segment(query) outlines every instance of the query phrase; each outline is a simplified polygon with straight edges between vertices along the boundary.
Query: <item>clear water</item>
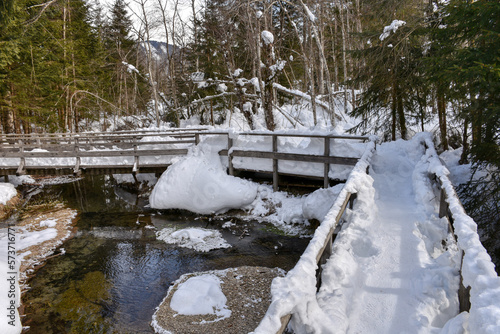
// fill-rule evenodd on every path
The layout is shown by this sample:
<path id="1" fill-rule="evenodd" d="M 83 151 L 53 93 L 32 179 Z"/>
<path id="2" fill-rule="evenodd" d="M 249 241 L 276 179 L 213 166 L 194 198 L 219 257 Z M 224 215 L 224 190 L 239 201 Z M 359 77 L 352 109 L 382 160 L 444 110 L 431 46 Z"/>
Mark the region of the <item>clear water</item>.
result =
<path id="1" fill-rule="evenodd" d="M 230 217 L 202 217 L 183 212 L 155 212 L 144 209 L 145 202 L 130 193 L 124 194 L 123 189 L 117 188 L 101 177 L 70 184 L 47 187 L 42 195 L 55 194 L 80 211 L 75 236 L 63 244 L 66 254 L 48 260 L 29 283 L 32 289 L 24 295 L 25 315 L 23 325 L 30 326 L 29 333 L 154 333 L 150 326 L 152 314 L 165 296 L 171 284 L 183 274 L 191 272 L 222 269 L 246 265 L 277 267 L 287 270 L 292 268 L 307 245 L 308 239 L 289 237 L 276 233 L 268 226 L 254 222 L 243 222 Z M 155 230 L 174 225 L 181 227 L 200 227 L 219 230 L 223 237 L 234 247 L 202 253 L 168 244 L 156 239 Z M 228 219 L 237 224 L 230 229 L 221 228 Z"/>

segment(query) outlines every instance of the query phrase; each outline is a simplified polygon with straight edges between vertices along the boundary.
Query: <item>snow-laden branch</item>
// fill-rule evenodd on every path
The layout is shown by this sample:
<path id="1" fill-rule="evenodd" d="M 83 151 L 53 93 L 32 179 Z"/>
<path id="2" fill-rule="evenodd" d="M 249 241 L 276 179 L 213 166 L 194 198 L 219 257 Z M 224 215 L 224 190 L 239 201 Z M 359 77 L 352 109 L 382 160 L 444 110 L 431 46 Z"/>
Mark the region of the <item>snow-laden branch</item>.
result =
<path id="1" fill-rule="evenodd" d="M 197 104 L 201 103 L 214 99 L 227 96 L 232 96 L 236 94 L 235 92 L 223 92 L 223 93 L 215 95 L 211 95 L 200 99 L 194 100 L 190 103 L 193 104 Z"/>
<path id="2" fill-rule="evenodd" d="M 312 102 L 312 97 L 309 95 L 301 91 L 287 88 L 277 83 L 273 83 L 273 87 L 278 90 L 285 93 L 298 97 L 307 101 Z M 331 112 L 330 106 L 326 103 L 318 99 L 315 99 L 316 104 L 322 107 L 326 111 L 329 113 Z M 340 120 L 341 119 L 339 115 L 335 114 L 335 117 Z"/>
<path id="3" fill-rule="evenodd" d="M 393 20 L 393 21 L 390 26 L 385 26 L 383 32 L 379 37 L 380 40 L 382 41 L 388 37 L 389 37 L 392 30 L 392 33 L 395 33 L 399 27 L 405 25 L 406 23 L 405 21 L 397 20 Z"/>

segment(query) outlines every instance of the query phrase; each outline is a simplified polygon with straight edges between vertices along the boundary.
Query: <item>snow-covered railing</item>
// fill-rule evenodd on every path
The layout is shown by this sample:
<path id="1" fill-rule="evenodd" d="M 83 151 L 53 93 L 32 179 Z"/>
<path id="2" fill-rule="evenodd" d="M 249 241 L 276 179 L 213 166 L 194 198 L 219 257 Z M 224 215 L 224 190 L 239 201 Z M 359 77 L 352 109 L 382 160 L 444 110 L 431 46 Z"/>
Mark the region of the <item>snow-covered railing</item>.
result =
<path id="1" fill-rule="evenodd" d="M 284 277 L 273 280 L 272 287 L 272 303 L 261 322 L 254 332 L 256 334 L 283 333 L 287 326 L 295 309 L 300 305 L 316 301 L 316 295 L 321 273 L 321 266 L 331 255 L 336 230 L 348 204 L 352 201 L 357 192 L 361 180 L 367 176 L 371 158 L 375 149 L 375 138 L 368 143 L 363 155 L 355 165 L 346 183 L 324 220 L 316 230 L 312 239 L 301 257 L 293 269 Z"/>
<path id="2" fill-rule="evenodd" d="M 464 312 L 461 318 L 463 322 L 462 328 L 466 328 L 471 333 L 500 333 L 500 278 L 495 271 L 495 267 L 488 253 L 481 243 L 477 230 L 477 225 L 471 217 L 467 215 L 448 176 L 450 171 L 442 164 L 436 151 L 430 134 L 422 134 L 422 143 L 426 148 L 426 157 L 429 165 L 428 171 L 436 180 L 441 190 L 441 197 L 439 213 L 441 217 L 448 217 L 450 225 L 462 253 L 461 276 L 461 282 L 459 292 L 460 312 Z"/>
<path id="3" fill-rule="evenodd" d="M 183 156 L 187 154 L 188 148 L 199 143 L 203 138 L 217 136 L 227 143 L 227 149 L 220 150 L 219 154 L 228 159 L 228 173 L 235 176 L 235 170 L 243 171 L 272 173 L 274 190 L 278 190 L 279 175 L 284 175 L 323 179 L 324 186 L 328 187 L 330 183 L 330 166 L 337 165 L 346 173 L 337 179 L 347 178 L 348 171 L 357 163 L 359 156 L 355 156 L 347 148 L 335 155 L 338 147 L 346 147 L 346 142 L 367 141 L 369 137 L 359 136 L 345 136 L 313 132 L 274 132 L 258 131 L 238 133 L 226 130 L 198 129 L 173 129 L 161 130 L 126 132 L 37 134 L 23 135 L 4 135 L 0 137 L 0 157 L 5 158 L 0 164 L 0 175 L 45 174 L 79 174 L 83 172 L 88 174 L 127 173 L 136 174 L 140 172 L 161 173 L 167 168 L 174 156 Z M 286 143 L 295 138 L 310 142 L 314 141 L 314 151 L 306 153 L 299 151 L 287 150 Z M 265 168 L 260 164 L 251 166 L 239 161 L 236 169 L 233 163 L 233 158 L 268 161 L 269 166 Z M 295 173 L 286 170 L 286 161 L 296 162 Z M 336 138 L 344 141 L 339 145 L 331 145 Z M 258 141 L 264 141 L 269 147 L 258 146 Z M 247 139 L 250 137 L 260 137 L 257 141 Z"/>
<path id="4" fill-rule="evenodd" d="M 2 175 L 14 174 L 19 175 L 26 174 L 28 169 L 32 174 L 47 173 L 49 170 L 58 174 L 80 174 L 83 169 L 88 170 L 113 169 L 117 172 L 129 172 L 136 174 L 140 169 L 140 157 L 149 157 L 150 162 L 142 161 L 148 171 L 163 171 L 166 167 L 165 159 L 158 161 L 158 157 L 185 155 L 188 147 L 199 142 L 199 133 L 206 130 L 175 129 L 167 131 L 161 130 L 149 131 L 101 133 L 69 133 L 31 134 L 25 135 L 9 134 L 0 136 L 0 157 L 5 158 L 0 167 Z M 82 165 L 82 159 L 86 159 L 87 165 Z M 13 159 L 19 162 L 8 162 Z M 31 163 L 27 163 L 28 159 Z"/>
<path id="5" fill-rule="evenodd" d="M 229 173 L 234 176 L 233 158 L 237 157 L 265 159 L 272 159 L 273 190 L 278 191 L 279 173 L 279 160 L 283 160 L 313 163 L 322 163 L 324 167 L 323 170 L 323 182 L 325 188 L 329 186 L 329 178 L 330 164 L 335 164 L 353 166 L 357 163 L 359 158 L 335 156 L 330 153 L 330 141 L 333 139 L 356 140 L 360 140 L 364 141 L 369 140 L 369 137 L 363 136 L 347 136 L 312 133 L 274 132 L 255 132 L 249 132 L 239 133 L 238 136 L 256 136 L 271 137 L 272 141 L 272 145 L 270 151 L 256 150 L 251 148 L 236 148 L 232 147 L 233 140 L 230 135 L 228 147 Z M 323 140 L 323 154 L 307 154 L 297 153 L 279 152 L 278 145 L 278 137 L 288 137 L 313 138 Z M 225 151 L 220 154 L 226 153 Z"/>

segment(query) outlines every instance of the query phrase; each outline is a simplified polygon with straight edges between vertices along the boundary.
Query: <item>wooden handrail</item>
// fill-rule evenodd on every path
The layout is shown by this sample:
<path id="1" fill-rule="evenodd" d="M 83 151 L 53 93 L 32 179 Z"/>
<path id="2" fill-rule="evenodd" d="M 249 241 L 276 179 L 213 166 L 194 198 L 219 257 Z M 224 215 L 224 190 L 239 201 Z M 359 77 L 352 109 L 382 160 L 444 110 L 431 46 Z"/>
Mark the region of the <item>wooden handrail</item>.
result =
<path id="1" fill-rule="evenodd" d="M 447 217 L 447 219 L 449 232 L 453 235 L 455 242 L 458 242 L 458 238 L 455 232 L 454 220 L 453 214 L 449 206 L 448 199 L 453 195 L 447 193 L 446 187 L 443 186 L 443 181 L 437 174 L 431 174 L 431 181 L 435 183 L 438 187 L 440 192 L 439 205 L 439 218 Z M 459 312 L 469 311 L 471 307 L 470 294 L 471 286 L 465 287 L 463 283 L 463 277 L 462 273 L 463 261 L 465 255 L 465 251 L 461 249 L 461 260 L 459 272 L 460 272 L 460 281 L 458 293 L 459 305 Z M 426 150 L 432 149 L 435 153 L 434 147 L 429 144 L 424 140 L 422 143 Z M 457 199 L 461 206 L 461 202 L 457 197 Z"/>
<path id="2" fill-rule="evenodd" d="M 227 148 L 220 151 L 221 155 L 228 157 L 228 169 L 230 174 L 234 175 L 233 157 L 271 159 L 273 163 L 273 189 L 278 190 L 279 172 L 279 160 L 318 163 L 324 164 L 323 176 L 325 188 L 329 186 L 329 172 L 331 163 L 352 166 L 356 164 L 359 158 L 330 156 L 330 143 L 332 139 L 342 138 L 343 139 L 365 140 L 369 137 L 357 136 L 346 136 L 299 133 L 244 132 L 238 133 L 227 131 L 209 131 L 205 129 L 179 129 L 175 131 L 142 131 L 91 133 L 60 133 L 20 135 L 16 134 L 0 135 L 0 157 L 7 158 L 20 158 L 21 162 L 16 170 L 17 174 L 22 174 L 27 167 L 25 158 L 76 158 L 73 166 L 74 174 L 80 174 L 82 158 L 94 157 L 98 158 L 128 156 L 134 157 L 133 175 L 139 171 L 140 156 L 159 156 L 186 155 L 188 146 L 200 143 L 201 137 L 220 136 L 226 136 L 228 143 Z M 323 155 L 279 152 L 279 137 L 294 137 L 323 139 L 324 145 Z M 272 145 L 270 151 L 248 150 L 238 147 L 233 147 L 235 138 L 248 135 L 270 137 Z M 12 166 L 0 166 L 4 173 L 12 173 Z M 184 146 L 169 149 L 160 146 L 180 144 Z M 55 168 L 55 166 L 48 166 L 45 168 Z M 153 144 L 158 148 L 150 148 Z M 143 140 L 149 137 L 151 141 Z"/>

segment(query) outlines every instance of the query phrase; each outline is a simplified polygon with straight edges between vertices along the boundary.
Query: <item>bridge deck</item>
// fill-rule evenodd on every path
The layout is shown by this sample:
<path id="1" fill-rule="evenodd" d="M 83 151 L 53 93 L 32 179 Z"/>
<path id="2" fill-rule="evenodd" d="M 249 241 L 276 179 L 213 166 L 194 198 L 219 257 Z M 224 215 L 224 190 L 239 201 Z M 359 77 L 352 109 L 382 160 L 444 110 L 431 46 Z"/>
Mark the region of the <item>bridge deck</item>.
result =
<path id="1" fill-rule="evenodd" d="M 227 148 L 220 150 L 219 155 L 226 157 L 229 172 L 232 176 L 239 171 L 272 173 L 274 188 L 278 188 L 280 176 L 304 177 L 312 179 L 322 179 L 325 187 L 330 184 L 330 165 L 354 166 L 359 157 L 350 157 L 334 156 L 330 154 L 335 139 L 343 139 L 353 141 L 366 141 L 368 137 L 354 136 L 320 135 L 321 134 L 252 132 L 236 134 L 225 132 L 182 130 L 173 131 L 146 131 L 119 133 L 62 134 L 0 135 L 0 175 L 46 175 L 123 174 L 152 173 L 159 174 L 165 171 L 172 162 L 173 158 L 186 155 L 189 148 L 199 143 L 201 137 L 217 136 L 226 141 Z M 284 137 L 297 137 L 320 141 L 323 145 L 322 154 L 307 154 L 283 152 L 279 140 Z M 278 161 L 289 161 L 308 164 L 313 163 L 323 165 L 322 169 L 306 167 L 300 173 L 288 170 Z M 248 138 L 258 136 L 269 143 L 269 147 L 265 149 L 253 149 L 244 145 L 233 146 L 234 141 L 251 142 Z M 264 159 L 271 162 L 267 170 L 261 166 L 250 166 L 245 163 L 253 159 Z M 233 164 L 234 158 L 238 158 L 238 165 Z"/>

